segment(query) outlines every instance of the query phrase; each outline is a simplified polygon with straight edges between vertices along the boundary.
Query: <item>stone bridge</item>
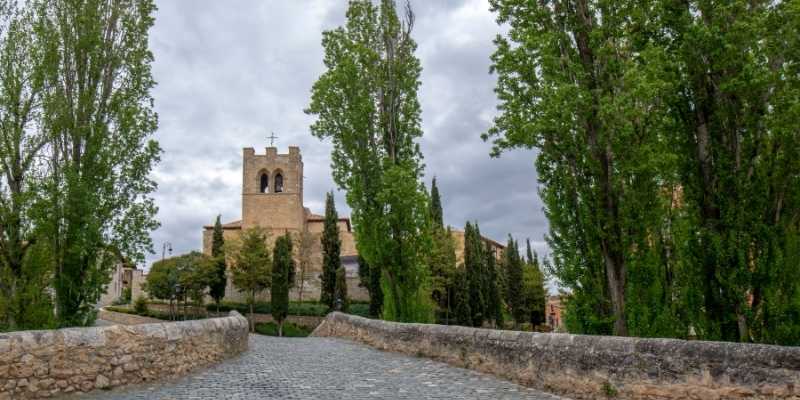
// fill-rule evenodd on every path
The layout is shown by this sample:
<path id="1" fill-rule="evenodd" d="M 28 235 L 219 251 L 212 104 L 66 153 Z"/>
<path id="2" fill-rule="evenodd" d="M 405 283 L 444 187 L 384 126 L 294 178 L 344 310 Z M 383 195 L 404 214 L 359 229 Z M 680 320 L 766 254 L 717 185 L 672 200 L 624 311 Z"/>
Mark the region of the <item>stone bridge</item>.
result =
<path id="1" fill-rule="evenodd" d="M 276 338 L 247 334 L 247 321 L 239 315 L 208 320 L 126 326 L 143 322 L 129 315 L 101 315 L 121 324 L 96 328 L 14 333 L 0 337 L 0 400 L 41 398 L 64 395 L 82 399 L 227 399 L 584 399 L 607 398 L 634 399 L 800 399 L 800 348 L 711 342 L 532 333 L 419 324 L 401 324 L 367 319 L 336 313 L 329 315 L 310 338 Z"/>
<path id="2" fill-rule="evenodd" d="M 485 399 L 559 399 L 553 396 L 481 373 L 454 367 L 440 362 L 377 350 L 365 345 L 335 338 L 280 338 L 256 335 L 250 335 L 250 349 L 240 356 L 173 381 L 154 383 L 77 396 L 73 400 L 169 400 L 224 399 L 230 400 L 293 399 Z"/>

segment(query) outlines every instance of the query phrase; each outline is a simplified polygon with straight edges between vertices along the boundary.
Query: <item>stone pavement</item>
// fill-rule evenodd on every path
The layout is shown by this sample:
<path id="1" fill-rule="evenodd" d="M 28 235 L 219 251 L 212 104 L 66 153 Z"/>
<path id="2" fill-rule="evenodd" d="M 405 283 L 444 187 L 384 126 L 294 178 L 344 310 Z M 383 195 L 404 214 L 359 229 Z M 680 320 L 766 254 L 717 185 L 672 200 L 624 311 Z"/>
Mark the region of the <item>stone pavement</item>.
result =
<path id="1" fill-rule="evenodd" d="M 207 399 L 242 400 L 257 399 L 516 399 L 555 400 L 560 398 L 473 371 L 457 368 L 435 361 L 376 350 L 367 346 L 339 339 L 327 338 L 281 338 L 251 335 L 249 351 L 240 356 L 208 369 L 199 371 L 174 381 L 146 384 L 74 397 L 85 400 L 115 399 L 122 400 L 147 399 L 164 400 Z"/>

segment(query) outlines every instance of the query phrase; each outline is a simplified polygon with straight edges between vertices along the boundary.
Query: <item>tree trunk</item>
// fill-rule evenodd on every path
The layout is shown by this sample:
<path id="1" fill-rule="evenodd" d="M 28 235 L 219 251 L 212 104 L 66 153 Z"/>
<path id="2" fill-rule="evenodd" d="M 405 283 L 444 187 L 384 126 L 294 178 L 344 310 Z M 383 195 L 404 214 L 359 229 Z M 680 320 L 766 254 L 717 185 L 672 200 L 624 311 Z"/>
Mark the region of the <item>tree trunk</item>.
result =
<path id="1" fill-rule="evenodd" d="M 252 298 L 249 305 L 250 311 L 250 330 L 251 332 L 255 332 L 254 325 L 254 298 Z"/>
<path id="2" fill-rule="evenodd" d="M 625 272 L 624 263 L 614 261 L 604 248 L 604 255 L 606 268 L 606 272 L 611 300 L 613 313 L 615 319 L 613 331 L 614 335 L 621 336 L 627 336 L 628 334 L 625 313 Z"/>
<path id="3" fill-rule="evenodd" d="M 282 320 L 278 322 L 278 331 L 279 337 L 282 337 L 283 335 L 282 331 L 283 325 L 283 320 Z"/>

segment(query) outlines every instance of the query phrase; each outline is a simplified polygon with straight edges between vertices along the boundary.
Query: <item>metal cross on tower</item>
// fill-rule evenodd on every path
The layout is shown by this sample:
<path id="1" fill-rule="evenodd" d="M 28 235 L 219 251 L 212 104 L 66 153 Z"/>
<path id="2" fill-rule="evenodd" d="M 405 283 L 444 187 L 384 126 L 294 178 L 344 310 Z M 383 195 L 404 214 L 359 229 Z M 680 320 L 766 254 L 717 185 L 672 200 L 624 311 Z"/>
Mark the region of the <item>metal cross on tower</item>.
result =
<path id="1" fill-rule="evenodd" d="M 271 136 L 269 136 L 266 138 L 270 140 L 270 147 L 274 147 L 274 140 L 278 138 L 279 137 L 275 136 L 274 132 L 271 132 Z"/>

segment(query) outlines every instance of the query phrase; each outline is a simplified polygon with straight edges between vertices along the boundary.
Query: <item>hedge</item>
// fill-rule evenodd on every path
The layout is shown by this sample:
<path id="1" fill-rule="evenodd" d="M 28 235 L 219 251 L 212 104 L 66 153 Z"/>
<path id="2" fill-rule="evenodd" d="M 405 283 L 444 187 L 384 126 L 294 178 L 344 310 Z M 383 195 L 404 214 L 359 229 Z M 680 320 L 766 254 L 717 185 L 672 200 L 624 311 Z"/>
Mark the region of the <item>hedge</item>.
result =
<path id="1" fill-rule="evenodd" d="M 316 316 L 323 317 L 328 314 L 327 306 L 323 304 L 314 302 L 290 302 L 288 311 L 288 315 L 301 316 Z M 244 303 L 224 302 L 219 307 L 220 312 L 227 312 L 235 310 L 246 316 L 250 311 L 248 305 Z M 363 303 L 356 303 L 350 305 L 350 314 L 367 317 L 370 305 Z M 261 314 L 271 314 L 271 306 L 269 302 L 258 302 L 254 304 L 254 312 Z M 217 310 L 216 304 L 207 304 L 206 309 L 213 312 Z"/>

